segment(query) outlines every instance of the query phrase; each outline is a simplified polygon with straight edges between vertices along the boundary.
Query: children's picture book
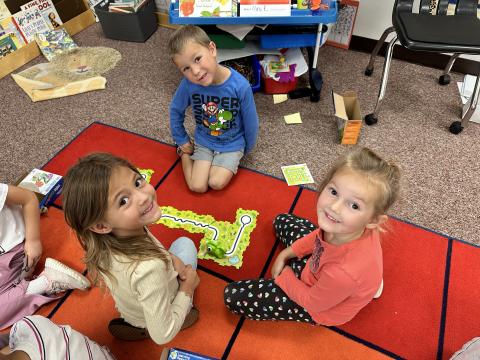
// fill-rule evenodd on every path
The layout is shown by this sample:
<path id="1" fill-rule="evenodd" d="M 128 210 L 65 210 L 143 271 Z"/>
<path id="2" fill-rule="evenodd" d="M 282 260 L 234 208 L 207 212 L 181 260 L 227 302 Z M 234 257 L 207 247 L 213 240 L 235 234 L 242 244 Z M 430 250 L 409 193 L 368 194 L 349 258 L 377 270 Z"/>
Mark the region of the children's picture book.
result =
<path id="1" fill-rule="evenodd" d="M 4 0 L 0 0 L 0 20 L 7 18 L 11 16 L 11 14 L 8 8 L 5 4 Z"/>
<path id="2" fill-rule="evenodd" d="M 25 45 L 25 42 L 21 33 L 17 26 L 16 26 L 12 16 L 10 16 L 1 20 L 0 21 L 0 27 L 6 35 L 7 34 L 12 34 L 16 35 L 13 38 L 13 39 L 17 48 L 17 49 Z"/>
<path id="3" fill-rule="evenodd" d="M 13 38 L 15 35 L 11 33 L 0 36 L 0 58 L 6 56 L 16 50 L 17 50 L 17 47 Z"/>
<path id="4" fill-rule="evenodd" d="M 297 185 L 314 183 L 314 180 L 306 164 L 298 164 L 296 165 L 282 166 L 281 168 L 288 185 L 291 186 Z"/>
<path id="5" fill-rule="evenodd" d="M 72 38 L 64 28 L 52 30 L 46 32 L 40 33 L 35 34 L 35 40 L 45 58 L 50 61 L 57 55 L 74 49 L 78 47 Z"/>
<path id="6" fill-rule="evenodd" d="M 291 4 L 290 0 L 240 0 L 240 12 L 239 16 L 244 17 L 258 17 L 281 16 L 291 16 Z"/>
<path id="7" fill-rule="evenodd" d="M 232 0 L 180 0 L 179 5 L 179 17 L 230 17 L 234 16 Z"/>
<path id="8" fill-rule="evenodd" d="M 63 23 L 52 1 L 53 0 L 33 0 L 19 7 L 23 10 L 28 10 L 34 8 L 38 9 L 51 29 L 55 29 L 61 26 Z"/>
<path id="9" fill-rule="evenodd" d="M 25 42 L 29 43 L 34 40 L 34 35 L 39 32 L 45 32 L 50 30 L 50 26 L 47 22 L 38 8 L 33 8 L 21 11 L 13 15 L 13 19 L 21 34 Z"/>
<path id="10" fill-rule="evenodd" d="M 20 187 L 34 192 L 39 200 L 39 207 L 43 208 L 51 205 L 60 194 L 63 186 L 63 178 L 62 176 L 38 169 L 34 169 L 29 173 L 16 184 Z"/>
<path id="11" fill-rule="evenodd" d="M 341 48 L 348 49 L 351 39 L 353 32 L 354 26 L 359 4 L 359 1 L 355 0 L 341 0 L 338 12 L 338 15 L 336 23 L 333 26 L 329 34 L 326 44 Z"/>
<path id="12" fill-rule="evenodd" d="M 162 352 L 161 357 L 160 355 L 160 360 L 216 360 L 218 359 L 214 358 L 185 350 L 176 348 L 169 348 L 165 347 Z"/>

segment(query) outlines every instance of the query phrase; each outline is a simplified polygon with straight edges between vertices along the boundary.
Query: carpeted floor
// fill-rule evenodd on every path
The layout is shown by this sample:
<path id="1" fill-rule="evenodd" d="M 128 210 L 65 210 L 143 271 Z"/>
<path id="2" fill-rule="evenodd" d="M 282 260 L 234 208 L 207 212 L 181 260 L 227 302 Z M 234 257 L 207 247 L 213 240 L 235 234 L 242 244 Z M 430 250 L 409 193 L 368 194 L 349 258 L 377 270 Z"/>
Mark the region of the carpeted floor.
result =
<path id="1" fill-rule="evenodd" d="M 480 196 L 480 164 L 477 157 L 480 152 L 480 126 L 474 123 L 458 136 L 450 134 L 447 128 L 452 121 L 459 118 L 460 100 L 455 82 L 461 80 L 461 75 L 454 75 L 452 83 L 446 87 L 439 86 L 436 80 L 441 71 L 398 61 L 393 61 L 388 88 L 379 123 L 372 127 L 363 127 L 360 144 L 369 147 L 400 164 L 404 172 L 402 200 L 390 211 L 394 216 L 471 243 L 480 244 L 479 210 L 475 200 Z M 24 172 L 34 167 L 40 167 L 86 126 L 93 121 L 100 121 L 171 143 L 168 121 L 168 106 L 181 76 L 166 54 L 166 40 L 172 30 L 161 27 L 145 44 L 121 42 L 104 38 L 98 23 L 73 37 L 80 46 L 109 46 L 121 51 L 122 59 L 115 69 L 106 74 L 107 89 L 55 100 L 33 103 L 14 82 L 10 75 L 0 80 L 0 92 L 3 102 L 0 125 L 2 139 L 0 165 L 0 180 L 11 183 Z M 280 165 L 307 163 L 315 178 L 319 180 L 333 160 L 350 148 L 336 143 L 336 128 L 331 100 L 331 90 L 338 92 L 353 90 L 358 91 L 363 115 L 374 108 L 382 65 L 380 57 L 373 78 L 364 77 L 363 71 L 368 61 L 368 54 L 326 47 L 320 50 L 318 67 L 325 79 L 320 103 L 312 103 L 307 99 L 292 100 L 275 106 L 270 95 L 256 93 L 255 98 L 261 122 L 257 148 L 242 162 L 246 167 L 281 177 Z M 298 111 L 302 114 L 303 125 L 285 125 L 282 116 Z M 38 58 L 25 67 L 44 61 Z"/>
<path id="2" fill-rule="evenodd" d="M 201 195 L 190 192 L 185 184 L 182 171 L 174 147 L 113 127 L 94 122 L 46 164 L 45 169 L 63 175 L 78 158 L 94 150 L 111 152 L 128 159 L 141 168 L 148 168 L 154 171 L 151 182 L 155 186 L 160 205 L 212 216 L 218 220 L 233 222 L 237 208 L 259 211 L 258 217 L 240 268 L 220 266 L 211 260 L 199 260 L 199 274 L 201 282 L 195 293 L 194 303 L 200 310 L 200 319 L 194 326 L 179 333 L 167 346 L 190 350 L 216 358 L 237 360 L 252 359 L 304 359 L 312 357 L 322 359 L 447 359 L 468 340 L 480 333 L 477 288 L 471 285 L 480 274 L 480 249 L 393 218 L 387 225 L 389 230 L 382 239 L 385 287 L 381 297 L 368 304 L 353 320 L 339 327 L 327 327 L 288 322 L 260 322 L 243 319 L 230 313 L 223 304 L 223 289 L 228 281 L 269 276 L 271 263 L 282 247 L 275 241 L 272 220 L 278 213 L 289 212 L 315 221 L 315 192 L 308 189 L 287 186 L 284 181 L 247 169 L 241 169 L 228 188 L 221 192 L 209 192 Z M 163 347 L 148 340 L 137 342 L 125 342 L 114 339 L 107 331 L 108 320 L 118 316 L 110 295 L 97 287 L 84 292 L 76 291 L 67 293 L 62 299 L 41 308 L 38 313 L 50 317 L 56 324 L 68 324 L 109 348 L 118 359 L 158 359 Z M 82 250 L 65 223 L 61 208 L 53 205 L 41 219 L 41 225 L 44 253 L 37 270 L 41 270 L 45 256 L 56 258 L 81 272 L 85 267 L 81 260 Z M 190 236 L 198 246 L 203 234 L 189 232 L 160 225 L 151 225 L 150 230 L 167 248 L 178 236 Z M 265 202 L 264 198 L 274 198 L 276 202 Z"/>

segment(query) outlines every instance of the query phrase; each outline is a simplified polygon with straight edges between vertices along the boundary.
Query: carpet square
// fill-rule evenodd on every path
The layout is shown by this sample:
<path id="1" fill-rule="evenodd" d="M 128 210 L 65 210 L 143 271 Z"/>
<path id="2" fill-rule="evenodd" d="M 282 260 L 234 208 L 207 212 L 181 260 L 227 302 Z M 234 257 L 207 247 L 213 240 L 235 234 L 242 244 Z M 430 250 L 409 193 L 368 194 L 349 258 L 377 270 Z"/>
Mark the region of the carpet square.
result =
<path id="1" fill-rule="evenodd" d="M 139 168 L 150 169 L 155 170 L 150 182 L 155 186 L 170 168 L 178 159 L 174 146 L 161 143 L 155 140 L 151 139 L 120 129 L 99 123 L 93 123 L 84 130 L 43 167 L 44 170 L 64 176 L 68 169 L 77 162 L 79 158 L 94 152 L 108 152 L 129 160 L 135 166 Z M 58 199 L 55 204 L 61 205 L 61 201 Z"/>
<path id="2" fill-rule="evenodd" d="M 370 360 L 391 359 L 391 357 L 338 334 L 324 326 L 314 326 L 306 324 L 287 322 L 258 321 L 246 320 L 243 325 L 230 353 L 229 359 L 271 359 L 280 360 L 303 359 L 345 359 Z"/>
<path id="3" fill-rule="evenodd" d="M 51 319 L 58 324 L 68 324 L 100 344 L 108 346 L 118 360 L 143 360 L 159 359 L 163 347 L 175 347 L 199 353 L 216 358 L 221 358 L 239 319 L 228 312 L 223 304 L 223 290 L 226 282 L 199 270 L 201 282 L 194 295 L 194 302 L 200 311 L 199 321 L 193 326 L 180 332 L 170 344 L 158 345 L 149 339 L 135 342 L 127 342 L 118 340 L 112 337 L 108 331 L 107 325 L 111 319 L 120 316 L 115 308 L 112 297 L 106 292 L 97 287 L 87 292 L 73 292 Z"/>
<path id="4" fill-rule="evenodd" d="M 463 344 L 475 337 L 480 336 L 480 308 L 479 304 L 480 294 L 480 289 L 478 285 L 480 270 L 480 249 L 472 245 L 453 240 L 452 249 L 446 318 L 445 335 L 443 354 L 444 359 L 450 358 L 453 353 L 461 348 Z"/>
<path id="5" fill-rule="evenodd" d="M 362 340 L 376 345 L 387 351 L 402 357 L 414 359 L 424 359 L 436 357 L 441 315 L 443 290 L 448 240 L 442 236 L 394 219 L 389 219 L 387 232 L 383 235 L 382 242 L 384 261 L 384 290 L 382 296 L 369 304 L 350 322 L 338 328 Z M 317 193 L 309 190 L 304 190 L 294 211 L 296 215 L 316 220 L 315 205 Z"/>

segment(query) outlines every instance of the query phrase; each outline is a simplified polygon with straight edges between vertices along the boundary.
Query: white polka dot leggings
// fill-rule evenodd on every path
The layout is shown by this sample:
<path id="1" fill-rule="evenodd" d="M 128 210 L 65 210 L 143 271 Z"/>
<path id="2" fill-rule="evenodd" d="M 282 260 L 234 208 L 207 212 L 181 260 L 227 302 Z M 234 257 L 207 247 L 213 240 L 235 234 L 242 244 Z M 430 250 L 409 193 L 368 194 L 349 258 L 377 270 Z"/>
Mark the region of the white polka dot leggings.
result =
<path id="1" fill-rule="evenodd" d="M 227 285 L 224 292 L 224 301 L 227 308 L 235 314 L 241 315 L 247 318 L 257 320 L 286 320 L 303 322 L 315 324 L 311 317 L 305 309 L 289 299 L 282 289 L 275 284 L 273 279 L 261 279 L 246 280 L 233 282 Z M 274 221 L 274 227 L 277 239 L 285 246 L 290 246 L 293 242 L 302 237 L 315 230 L 316 228 L 312 223 L 307 220 L 291 214 L 279 214 Z M 299 260 L 292 259 L 289 263 L 298 279 L 306 263 L 307 258 Z"/>

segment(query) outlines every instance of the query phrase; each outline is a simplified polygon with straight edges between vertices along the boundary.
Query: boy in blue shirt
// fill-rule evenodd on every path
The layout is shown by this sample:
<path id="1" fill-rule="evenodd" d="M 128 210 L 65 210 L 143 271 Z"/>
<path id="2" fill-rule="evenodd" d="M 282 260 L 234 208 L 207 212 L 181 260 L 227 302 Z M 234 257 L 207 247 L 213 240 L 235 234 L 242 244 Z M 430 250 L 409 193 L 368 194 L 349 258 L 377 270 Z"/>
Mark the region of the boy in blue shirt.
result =
<path id="1" fill-rule="evenodd" d="M 170 106 L 170 123 L 173 139 L 178 146 L 177 150 L 181 158 L 185 179 L 191 191 L 202 193 L 207 191 L 209 187 L 216 190 L 223 189 L 237 171 L 240 160 L 245 154 L 252 150 L 256 142 L 259 124 L 252 91 L 249 82 L 235 70 L 218 64 L 216 60 L 217 50 L 215 44 L 199 26 L 187 25 L 176 30 L 169 39 L 168 47 L 172 60 L 184 76 L 174 96 Z M 191 105 L 196 124 L 193 144 L 184 127 L 185 111 Z"/>

